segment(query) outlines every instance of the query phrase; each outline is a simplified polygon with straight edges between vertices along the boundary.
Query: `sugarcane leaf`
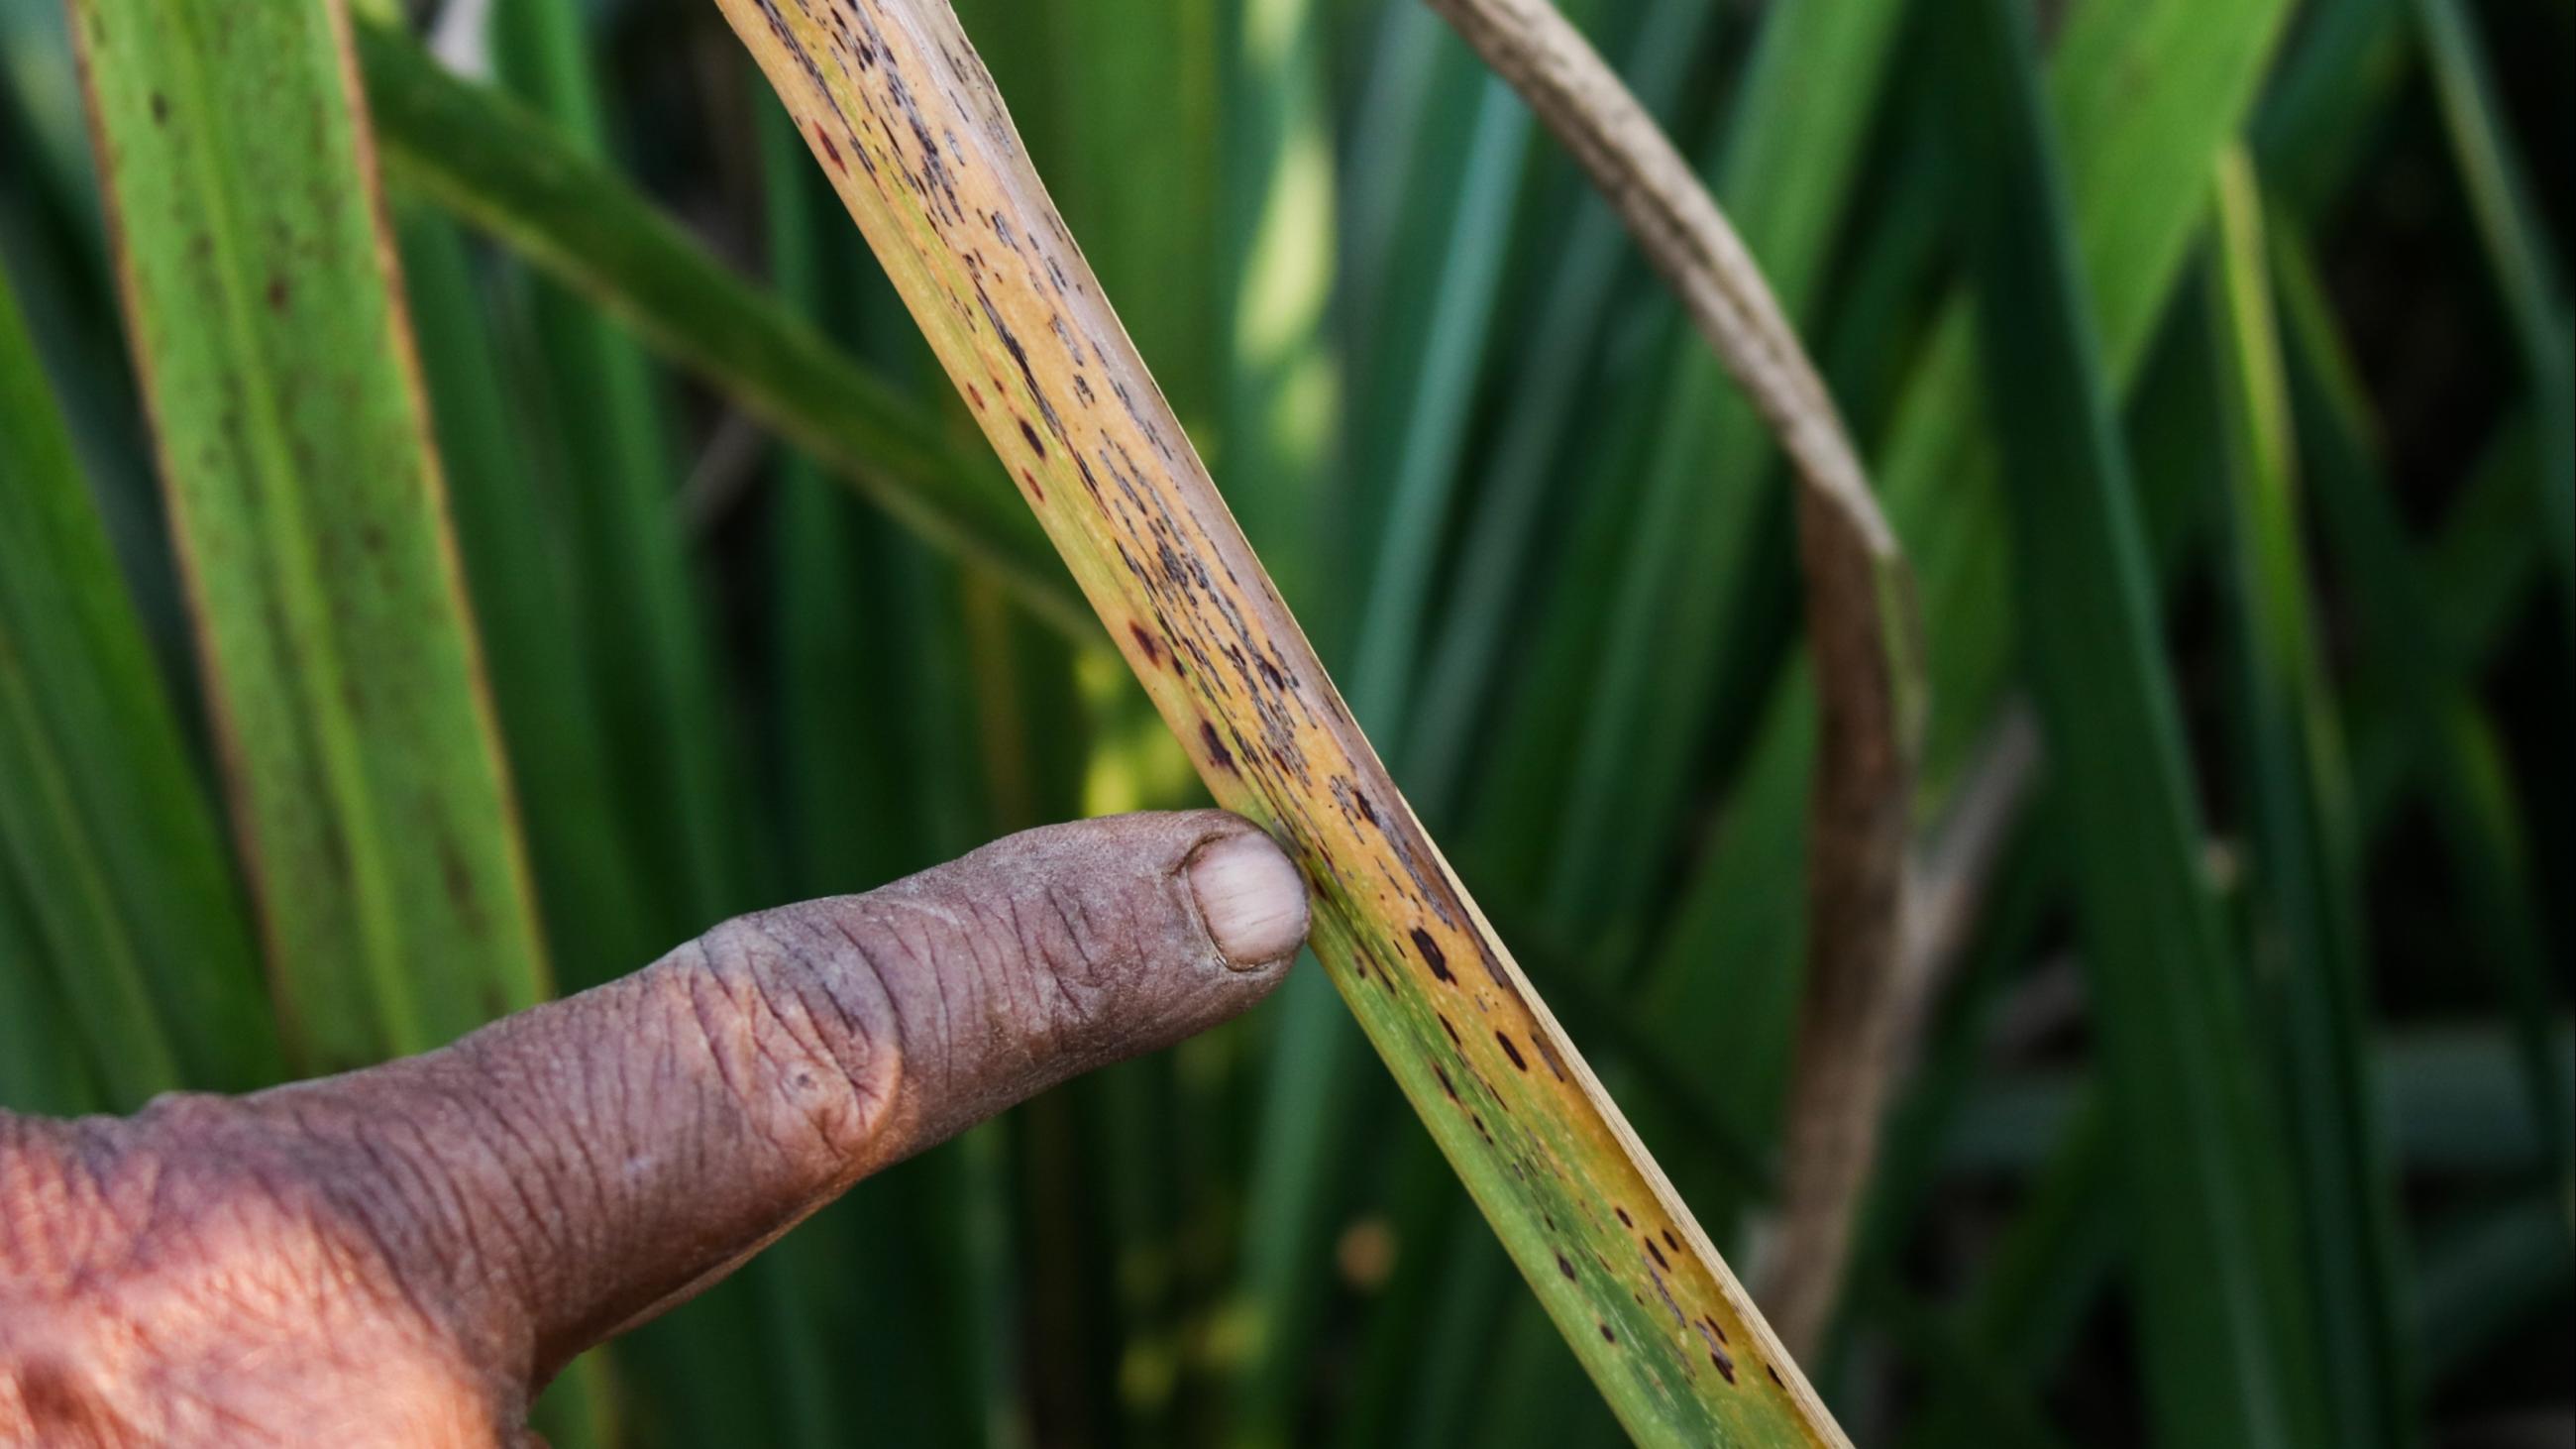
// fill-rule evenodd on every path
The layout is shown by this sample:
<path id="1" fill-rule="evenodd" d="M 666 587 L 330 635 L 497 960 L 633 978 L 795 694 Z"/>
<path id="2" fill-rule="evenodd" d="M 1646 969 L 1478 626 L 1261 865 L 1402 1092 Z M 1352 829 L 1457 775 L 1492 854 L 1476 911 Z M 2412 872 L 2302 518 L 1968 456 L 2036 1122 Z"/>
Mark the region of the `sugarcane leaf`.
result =
<path id="1" fill-rule="evenodd" d="M 73 15 L 106 195 L 117 219 L 124 301 L 189 592 L 225 778 L 293 1048 L 306 1066 L 342 1066 L 432 1045 L 546 994 L 547 975 L 507 784 L 482 683 L 373 172 L 344 13 L 321 0 L 250 0 L 214 8 L 168 0 L 75 0 Z"/>
<path id="2" fill-rule="evenodd" d="M 1840 1435 L 1416 822 L 1255 560 L 1055 214 L 979 61 L 943 4 L 881 0 L 820 12 L 804 4 L 735 0 L 723 9 L 781 94 L 971 408 L 1217 799 L 1272 828 L 1298 861 L 1316 894 L 1315 954 L 1630 1432 L 1649 1442 L 1836 1443 Z"/>
<path id="3" fill-rule="evenodd" d="M 2112 364 L 2088 309 L 2073 220 L 2041 94 L 2031 17 L 2011 0 L 1976 0 L 1947 39 L 1950 83 L 1968 156 L 1962 171 L 1989 417 L 1998 434 L 2022 647 L 2065 820 L 2109 1108 L 2142 1225 L 2136 1261 L 2140 1322 L 2159 1437 L 2173 1443 L 2317 1443 L 2323 1421 L 2278 1129 L 2252 1032 L 2244 976 L 2200 867 L 2200 827 L 2169 664 L 2159 645 L 2146 546 L 2110 404 Z"/>
<path id="4" fill-rule="evenodd" d="M 2208 210 L 2208 179 L 2219 151 L 2243 127 L 2291 8 L 2284 0 L 2143 0 L 2137 4 L 2085 5 L 2072 12 L 2049 58 L 2045 91 L 2067 163 L 2075 244 L 2115 400 L 2128 394 Z M 1875 469 L 1893 522 L 1916 563 L 1929 630 L 1931 717 L 1924 778 L 1937 791 L 1984 727 L 2009 674 L 2013 645 L 1991 451 L 1974 404 L 1976 350 L 1969 307 L 1952 298 L 1908 380 Z"/>
<path id="5" fill-rule="evenodd" d="M 2418 24 L 2457 163 L 2518 344 L 2535 405 L 2542 413 L 2540 465 L 2533 480 L 2535 512 L 2545 523 L 2558 578 L 2567 647 L 2576 651 L 2576 332 L 2553 240 L 2540 217 L 2480 38 L 2466 7 L 2457 0 L 2414 0 Z"/>
<path id="6" fill-rule="evenodd" d="M 2366 664 L 2361 685 L 2387 702 L 2369 749 L 2355 749 L 2355 830 L 2367 840 L 2390 815 L 2403 767 L 2418 773 L 2466 899 L 2464 936 L 2512 1014 L 2527 1086 L 2529 1118 L 2561 1184 L 2576 1181 L 2576 1135 L 2564 1103 L 2565 1078 L 2547 1050 L 2554 1012 L 2521 844 L 2517 791 L 2503 777 L 2490 726 L 2468 686 L 2499 629 L 2491 604 L 2470 629 L 2444 628 L 2443 604 L 2519 593 L 2492 580 L 2526 580 L 2537 572 L 2541 545 L 2529 529 L 2523 428 L 2511 427 L 2454 515 L 2480 536 L 2479 588 L 2437 586 L 2407 540 L 2371 431 L 2357 375 L 2303 239 L 2285 216 L 2271 227 L 2271 266 L 2277 277 L 2289 381 L 2302 453 L 2313 476 L 2320 520 L 2350 586 Z M 2488 498 L 2504 499 L 2514 521 L 2503 531 L 2490 530 L 2475 517 Z"/>
<path id="7" fill-rule="evenodd" d="M 2305 498 L 2262 220 L 2262 202 L 2250 157 L 2231 149 L 2218 169 L 2211 332 L 2228 466 L 2213 471 L 2229 573 L 2230 639 L 2240 679 L 2236 715 L 2243 792 L 2251 805 L 2253 856 L 2251 955 L 2273 988 L 2264 1004 L 2296 1147 L 2293 1168 L 2335 1443 L 2401 1444 L 2412 1411 L 2404 1397 L 2412 1383 L 2396 1298 L 2399 1209 L 2365 1076 L 2363 1046 L 2369 996 L 2356 828 L 2339 715 L 2321 651 L 2302 525 Z"/>
<path id="8" fill-rule="evenodd" d="M 31 912 L 21 901 L 5 860 L 0 860 L 0 1110 L 68 1116 L 96 1110 L 102 1105 L 45 965 Z"/>
<path id="9" fill-rule="evenodd" d="M 72 443 L 6 277 L 0 274 L 0 860 L 15 866 L 29 932 L 43 950 L 0 970 L 32 974 L 40 958 L 54 968 L 44 996 L 60 1001 L 108 1101 L 130 1109 L 157 1092 L 188 1085 L 242 1089 L 273 1080 L 279 1069 L 249 923 L 214 817 L 72 450 Z"/>
<path id="10" fill-rule="evenodd" d="M 1096 637 L 1097 625 L 1071 589 L 1048 543 L 991 462 L 969 456 L 898 392 L 768 295 L 730 271 L 600 163 L 583 155 L 522 104 L 447 74 L 414 40 L 389 28 L 362 20 L 355 28 L 382 160 L 389 179 L 478 227 L 629 326 L 665 357 L 708 381 L 761 421 L 824 462 L 910 528 L 998 573 L 1037 614 L 1082 637 Z"/>
<path id="11" fill-rule="evenodd" d="M 558 456 L 551 496 L 568 522 L 555 545 L 583 586 L 569 601 L 580 625 L 581 663 L 607 716 L 621 724 L 595 741 L 621 787 L 615 800 L 647 883 L 646 900 L 663 932 L 676 935 L 758 903 L 754 856 L 744 825 L 749 791 L 732 739 L 697 560 L 692 559 L 680 497 L 681 467 L 662 380 L 633 337 L 558 283 L 541 277 L 520 292 L 531 341 L 527 413 Z M 553 0 L 502 0 L 490 11 L 490 54 L 504 86 L 522 96 L 576 152 L 595 161 L 607 152 L 607 116 L 615 109 L 611 78 L 592 62 L 586 8 Z"/>
<path id="12" fill-rule="evenodd" d="M 567 987 L 588 986 L 630 969 L 667 945 L 640 900 L 645 887 L 623 834 L 601 826 L 613 817 L 613 770 L 596 747 L 602 718 L 580 662 L 581 642 L 569 612 L 565 572 L 554 565 L 553 536 L 528 443 L 507 396 L 507 374 L 463 234 L 449 219 L 416 202 L 396 214 L 396 230 L 439 449 L 448 471 L 450 505 L 508 756 L 526 802 L 530 853 L 556 964 Z"/>

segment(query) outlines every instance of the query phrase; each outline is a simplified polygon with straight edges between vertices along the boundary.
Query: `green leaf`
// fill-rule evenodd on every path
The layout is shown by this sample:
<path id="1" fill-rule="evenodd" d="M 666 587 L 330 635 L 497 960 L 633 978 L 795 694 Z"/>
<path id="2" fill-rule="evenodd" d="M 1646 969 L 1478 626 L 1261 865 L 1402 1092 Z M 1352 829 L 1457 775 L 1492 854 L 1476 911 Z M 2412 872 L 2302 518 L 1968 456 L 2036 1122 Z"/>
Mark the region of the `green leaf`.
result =
<path id="1" fill-rule="evenodd" d="M 355 28 L 383 163 L 391 180 L 481 228 L 630 327 L 678 365 L 689 368 L 791 442 L 806 449 L 915 531 L 996 571 L 1036 613 L 1079 637 L 1096 637 L 1097 625 L 1068 585 L 1061 564 L 991 461 L 970 457 L 918 408 L 768 296 L 729 271 L 600 165 L 583 157 L 541 121 L 507 98 L 450 77 L 407 36 L 363 21 Z"/>
<path id="2" fill-rule="evenodd" d="M 2533 415 L 2509 414 L 2479 448 L 2459 498 L 2419 557 L 2432 617 L 2445 644 L 2443 658 L 2471 675 L 2496 661 L 2532 585 L 2545 565 L 2546 540 L 2531 525 L 2530 488 L 2542 447 Z"/>
<path id="3" fill-rule="evenodd" d="M 2356 753 L 2364 766 L 2354 809 L 2365 836 L 2392 814 L 2401 767 L 2420 778 L 2464 898 L 2464 937 L 2514 1019 L 2532 1124 L 2561 1183 L 2576 1182 L 2576 1127 L 2565 1104 L 2566 1079 L 2547 1047 L 2554 1011 L 2522 847 L 2521 812 L 2473 693 L 2477 672 L 2503 617 L 2492 605 L 2471 628 L 2445 627 L 2442 606 L 2491 589 L 2438 584 L 2409 544 L 2373 440 L 2360 385 L 2301 238 L 2283 222 L 2274 226 L 2271 263 L 2278 280 L 2300 444 L 2314 472 L 2321 522 L 2352 593 L 2366 691 L 2387 702 L 2377 749 Z M 2527 525 L 2530 458 L 2514 429 L 2455 511 L 2473 532 L 2480 575 L 2532 576 L 2537 546 Z M 2512 521 L 2499 534 L 2478 518 L 2486 499 L 2502 500 Z"/>
<path id="4" fill-rule="evenodd" d="M 332 1068 L 432 1046 L 547 993 L 546 973 L 509 793 L 483 688 L 374 181 L 343 16 L 314 0 L 243 0 L 215 12 L 176 0 L 76 0 L 73 10 L 106 191 L 120 224 L 126 311 L 152 414 L 175 536 L 184 562 L 228 788 L 297 1059 Z"/>
<path id="5" fill-rule="evenodd" d="M 660 887 L 646 895 L 665 931 L 681 934 L 756 904 L 741 811 L 747 795 L 725 722 L 720 681 L 700 583 L 686 540 L 665 388 L 632 338 L 558 285 L 541 279 L 526 295 L 538 403 L 559 449 L 552 492 L 569 523 L 558 544 L 580 586 L 569 601 L 581 622 L 582 660 L 604 712 L 620 726 L 596 740 L 617 779 L 624 829 Z M 583 6 L 555 0 L 499 0 L 491 12 L 491 53 L 502 82 L 549 120 L 577 153 L 596 162 L 606 154 L 606 80 L 590 60 Z"/>
<path id="6" fill-rule="evenodd" d="M 2276 200 L 2306 214 L 2343 191 L 2385 126 L 2397 91 L 2412 71 L 2405 0 L 2324 0 L 2310 6 L 2297 36 L 2274 69 L 2262 107 L 2248 138 Z"/>
<path id="7" fill-rule="evenodd" d="M 1398 765 L 1420 806 L 1436 820 L 1451 816 L 1511 665 L 1556 658 L 1542 651 L 1523 658 L 1533 624 L 1546 624 L 1547 646 L 1579 658 L 1596 633 L 1555 624 L 1568 614 L 1597 631 L 1598 620 L 1584 600 L 1556 590 L 1553 611 L 1533 621 L 1533 582 L 1547 576 L 1546 561 L 1559 551 L 1539 548 L 1556 494 L 1577 495 L 1576 478 L 1615 485 L 1623 446 L 1601 442 L 1647 431 L 1655 400 L 1636 396 L 1627 410 L 1639 415 L 1635 430 L 1607 428 L 1586 413 L 1590 379 L 1613 321 L 1651 304 L 1672 327 L 1670 303 L 1660 291 L 1618 306 L 1623 269 L 1634 269 L 1634 243 L 1606 202 L 1578 175 L 1557 178 L 1556 191 L 1571 191 L 1572 220 L 1552 265 L 1528 284 L 1512 354 L 1513 378 L 1465 520 L 1450 583 L 1425 654 Z M 1712 32 L 1716 8 L 1702 0 L 1658 0 L 1636 24 L 1621 77 L 1652 114 L 1669 116 Z M 1655 365 L 1668 368 L 1704 350 L 1656 349 Z M 1553 664 L 1542 672 L 1562 677 L 1575 666 Z"/>
<path id="8" fill-rule="evenodd" d="M 2230 467 L 2214 474 L 2229 563 L 2230 641 L 2238 666 L 2239 788 L 2249 805 L 2253 851 L 2251 957 L 2264 983 L 2294 1151 L 2293 1170 L 2334 1443 L 2404 1444 L 2414 1412 L 2405 1395 L 2413 1381 L 2397 1300 L 2399 1206 L 2365 1073 L 2364 1044 L 2370 996 L 2360 894 L 2362 865 L 2338 708 L 2326 674 L 2303 535 L 2304 499 L 2257 186 L 2249 157 L 2231 150 L 2217 171 L 2212 334 Z"/>
<path id="9" fill-rule="evenodd" d="M 2065 811 L 2092 1004 L 2113 1126 L 2126 1154 L 2126 1188 L 2142 1221 L 2135 1276 L 2157 1437 L 2168 1443 L 2286 1445 L 2320 1442 L 2323 1429 L 2280 1144 L 2249 1020 L 2242 969 L 2229 949 L 2200 865 L 2201 831 L 2168 664 L 2158 634 L 2146 552 L 2111 411 L 2110 363 L 2087 310 L 2072 215 L 2040 92 L 2030 18 L 2013 0 L 1980 0 L 1965 8 L 1950 45 L 1950 85 L 1970 156 L 1969 228 L 1989 417 L 2000 436 L 2015 596 L 2056 794 Z"/>
<path id="10" fill-rule="evenodd" d="M 38 956 L 0 965 L 0 972 L 31 972 L 39 959 L 52 963 L 55 982 L 18 988 L 59 996 L 109 1103 L 130 1110 L 155 1093 L 184 1085 L 244 1089 L 274 1080 L 281 1071 L 246 913 L 210 809 L 6 276 L 0 274 L 0 859 L 15 871 Z"/>
<path id="11" fill-rule="evenodd" d="M 0 858 L 0 1110 L 68 1116 L 99 1110 L 100 1103 L 67 1013 L 61 1006 L 36 936 L 32 914 L 20 900 L 6 860 Z"/>
<path id="12" fill-rule="evenodd" d="M 607 760 L 596 747 L 603 730 L 598 705 L 580 663 L 581 644 L 552 546 L 554 529 L 542 505 L 526 431 L 505 393 L 506 368 L 486 319 L 485 300 L 463 238 L 447 219 L 416 204 L 396 216 L 400 251 L 440 454 L 448 466 L 449 500 L 513 777 L 521 784 L 533 867 L 554 956 L 569 987 L 587 986 L 632 969 L 666 947 L 639 898 L 643 887 L 623 834 L 607 827 L 615 794 Z"/>
<path id="13" fill-rule="evenodd" d="M 1689 796 L 1676 787 L 1705 741 L 1722 687 L 1744 678 L 1743 651 L 1760 649 L 1758 622 L 1789 577 L 1790 514 L 1771 436 L 1701 337 L 1683 336 L 1652 436 L 1646 500 L 1633 521 L 1597 673 L 1582 693 L 1587 705 L 1547 895 L 1551 928 L 1584 931 L 1638 900 Z M 1792 320 L 1814 313 L 1832 255 L 1830 241 L 1853 197 L 1853 182 L 1905 7 L 1890 0 L 1779 5 L 1767 17 L 1713 173 L 1713 189 Z"/>
<path id="14" fill-rule="evenodd" d="M 2533 401 L 2542 414 L 2540 466 L 2535 477 L 2537 514 L 2545 525 L 2559 577 L 2566 645 L 2576 652 L 2576 333 L 2571 333 L 2569 303 L 2551 237 L 2540 219 L 2478 36 L 2460 0 L 2416 0 L 2415 9 L 2454 152 L 2524 363 Z"/>
<path id="15" fill-rule="evenodd" d="M 2127 395 L 2209 209 L 2208 179 L 2220 149 L 2242 129 L 2290 7 L 2284 0 L 2141 0 L 2125 4 L 2084 5 L 2072 13 L 2050 59 L 2046 91 L 2072 191 L 2072 235 L 2114 400 Z M 1983 728 L 2010 673 L 2013 643 L 1990 440 L 1979 435 L 1974 329 L 1964 299 L 1952 299 L 1906 385 L 1875 470 L 1893 522 L 1916 564 L 1929 636 L 1932 709 L 1924 780 L 1937 793 Z"/>
<path id="16" fill-rule="evenodd" d="M 1394 405 L 1393 425 L 1384 430 L 1385 459 L 1362 461 L 1365 473 L 1390 480 L 1383 515 L 1364 534 L 1377 548 L 1351 654 L 1353 706 L 1364 725 L 1390 737 L 1399 735 L 1418 662 L 1439 548 L 1452 520 L 1472 391 L 1495 315 L 1510 221 L 1528 148 L 1532 117 L 1507 84 L 1470 63 L 1472 112 L 1453 197 L 1423 208 L 1447 225 L 1422 228 L 1439 264 L 1415 347 L 1389 368 L 1388 384 L 1375 396 Z"/>

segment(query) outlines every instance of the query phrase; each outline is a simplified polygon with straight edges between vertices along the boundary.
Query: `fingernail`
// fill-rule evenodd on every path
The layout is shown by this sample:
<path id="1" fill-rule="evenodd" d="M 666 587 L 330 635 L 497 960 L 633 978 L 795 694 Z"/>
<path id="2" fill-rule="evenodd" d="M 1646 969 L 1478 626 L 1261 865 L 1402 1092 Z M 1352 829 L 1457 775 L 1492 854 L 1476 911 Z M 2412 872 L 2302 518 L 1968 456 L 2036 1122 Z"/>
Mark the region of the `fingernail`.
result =
<path id="1" fill-rule="evenodd" d="M 1292 954 L 1306 937 L 1309 910 L 1304 883 L 1292 862 L 1270 838 L 1254 830 L 1219 839 L 1199 849 L 1185 869 L 1208 934 L 1229 965 L 1242 971 L 1272 964 Z"/>

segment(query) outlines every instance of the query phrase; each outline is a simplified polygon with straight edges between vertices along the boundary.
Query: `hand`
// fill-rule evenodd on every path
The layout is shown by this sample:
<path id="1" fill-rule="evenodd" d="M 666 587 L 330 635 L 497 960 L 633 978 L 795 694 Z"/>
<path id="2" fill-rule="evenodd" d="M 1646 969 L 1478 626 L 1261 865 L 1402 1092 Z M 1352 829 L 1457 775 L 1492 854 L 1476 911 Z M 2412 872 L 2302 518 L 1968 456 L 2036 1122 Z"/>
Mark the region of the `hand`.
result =
<path id="1" fill-rule="evenodd" d="M 502 1020 L 432 1054 L 242 1097 L 164 1095 L 133 1118 L 60 1121 L 0 1115 L 0 1444 L 503 1444 L 521 1442 L 529 1397 L 578 1352 L 697 1293 L 854 1183 L 1068 1077 L 1160 1047 L 1240 1013 L 1275 987 L 1307 930 L 1306 891 L 1284 853 L 1238 817 L 1209 811 L 1127 816 L 1031 831 L 870 894 L 798 904 L 726 922 L 627 979 Z"/>

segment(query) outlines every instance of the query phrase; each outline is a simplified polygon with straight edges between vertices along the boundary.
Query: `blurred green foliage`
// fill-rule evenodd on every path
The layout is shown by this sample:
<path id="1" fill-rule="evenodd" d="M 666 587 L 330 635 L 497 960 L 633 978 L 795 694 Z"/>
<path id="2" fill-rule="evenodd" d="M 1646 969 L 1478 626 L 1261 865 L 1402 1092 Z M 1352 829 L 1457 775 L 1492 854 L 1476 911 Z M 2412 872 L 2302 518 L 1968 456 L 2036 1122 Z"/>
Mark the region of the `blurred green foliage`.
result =
<path id="1" fill-rule="evenodd" d="M 1920 575 L 1934 677 L 1922 879 L 1958 886 L 1939 944 L 1835 1334 L 1807 1367 L 1859 1442 L 2401 1445 L 2571 1421 L 2571 987 L 2576 867 L 2576 375 L 2566 288 L 2576 12 L 2560 0 L 1579 0 L 1565 7 L 1700 163 L 1825 367 Z M 1816 716 L 1781 465 L 1609 214 L 1506 89 L 1421 7 L 1350 0 L 958 0 L 1045 177 L 1203 455 L 1405 788 L 1731 1260 L 1759 1262 L 1804 947 L 1800 889 Z M 556 981 L 595 982 L 738 909 L 880 882 L 1027 823 L 1197 799 L 1185 760 L 1065 596 L 885 283 L 713 7 L 688 0 L 450 0 L 356 9 L 461 589 L 509 769 L 523 856 Z M 1603 1443 L 1617 1431 L 1314 972 L 1252 1020 L 1060 1091 L 865 1187 L 721 1288 L 619 1344 L 548 1421 L 562 1444 Z M 172 519 L 144 409 L 64 13 L 49 0 L 0 3 L 0 1105 L 121 1110 L 170 1085 L 237 1088 L 317 1065 L 293 911 L 361 909 L 334 875 L 275 877 L 256 784 L 215 768 L 237 702 L 205 669 L 204 641 L 286 627 L 180 571 L 208 542 Z M 477 1015 L 432 958 L 386 948 L 365 991 Z M 1992 855 L 1943 875 L 1945 826 L 1980 809 L 2002 822 Z"/>

